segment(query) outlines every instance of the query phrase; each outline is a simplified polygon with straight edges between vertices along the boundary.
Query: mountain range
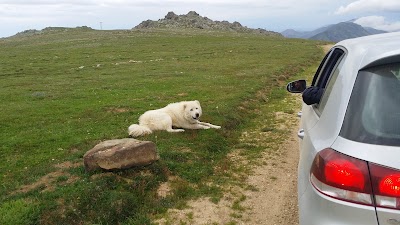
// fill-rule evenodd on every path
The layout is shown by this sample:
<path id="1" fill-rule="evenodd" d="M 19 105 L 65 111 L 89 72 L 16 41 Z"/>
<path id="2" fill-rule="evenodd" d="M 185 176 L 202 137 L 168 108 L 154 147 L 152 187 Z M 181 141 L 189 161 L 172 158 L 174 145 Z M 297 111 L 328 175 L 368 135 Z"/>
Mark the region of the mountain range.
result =
<path id="1" fill-rule="evenodd" d="M 299 38 L 316 40 L 320 40 L 334 42 L 338 42 L 346 39 L 382 33 L 386 33 L 386 31 L 378 30 L 371 28 L 362 26 L 352 22 L 351 20 L 347 22 L 343 22 L 319 28 L 315 30 L 311 31 L 302 32 L 291 29 L 286 30 L 280 33 L 285 37 L 292 38 Z"/>

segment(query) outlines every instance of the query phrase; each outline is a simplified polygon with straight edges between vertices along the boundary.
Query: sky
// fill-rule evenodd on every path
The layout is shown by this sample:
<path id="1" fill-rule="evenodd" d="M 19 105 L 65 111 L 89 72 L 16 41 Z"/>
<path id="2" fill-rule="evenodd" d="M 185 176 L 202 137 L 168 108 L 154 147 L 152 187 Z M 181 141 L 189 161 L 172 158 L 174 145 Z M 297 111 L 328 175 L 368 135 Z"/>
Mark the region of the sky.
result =
<path id="1" fill-rule="evenodd" d="M 0 0 L 0 37 L 8 37 L 25 30 L 34 29 L 39 30 L 49 27 L 69 27 L 88 26 L 94 29 L 112 30 L 119 29 L 131 29 L 145 20 L 156 20 L 164 18 L 167 13 L 171 11 L 178 15 L 186 14 L 190 11 L 195 11 L 202 16 L 213 20 L 234 22 L 236 21 L 250 28 L 261 28 L 272 31 L 281 32 L 286 29 L 294 29 L 300 31 L 310 31 L 328 25 L 353 20 L 360 25 L 388 31 L 400 31 L 400 0 L 262 0 Z"/>

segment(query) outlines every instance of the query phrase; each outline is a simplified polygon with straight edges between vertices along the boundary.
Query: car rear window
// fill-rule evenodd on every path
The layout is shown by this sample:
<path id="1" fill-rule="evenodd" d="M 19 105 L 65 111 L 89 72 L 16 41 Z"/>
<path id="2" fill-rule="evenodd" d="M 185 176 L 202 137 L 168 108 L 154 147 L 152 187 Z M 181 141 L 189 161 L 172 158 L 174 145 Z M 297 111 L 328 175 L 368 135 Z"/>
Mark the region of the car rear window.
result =
<path id="1" fill-rule="evenodd" d="M 346 113 L 343 126 L 340 135 L 345 138 L 359 142 L 382 145 L 400 146 L 400 62 L 377 66 L 359 71 Z"/>

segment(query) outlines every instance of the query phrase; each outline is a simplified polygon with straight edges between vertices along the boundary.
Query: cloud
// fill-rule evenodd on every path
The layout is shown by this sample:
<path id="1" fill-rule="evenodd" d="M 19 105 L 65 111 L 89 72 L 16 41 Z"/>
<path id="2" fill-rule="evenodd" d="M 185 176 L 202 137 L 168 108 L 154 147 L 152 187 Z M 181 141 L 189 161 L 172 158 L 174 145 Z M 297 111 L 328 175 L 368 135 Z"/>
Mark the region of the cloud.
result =
<path id="1" fill-rule="evenodd" d="M 400 1 L 398 0 L 383 0 L 385 1 L 379 0 L 358 0 L 356 1 L 351 3 L 346 6 L 342 6 L 334 13 L 337 14 L 342 14 L 358 12 L 383 12 L 381 11 L 388 12 L 400 12 Z"/>
<path id="2" fill-rule="evenodd" d="M 15 5 L 36 6 L 51 5 L 96 5 L 97 0 L 61 0 L 57 1 L 51 0 L 0 0 L 0 5 L 6 5 L 10 6 Z"/>
<path id="3" fill-rule="evenodd" d="M 201 4 L 214 5 L 220 5 L 231 6 L 238 5 L 257 6 L 274 5 L 272 0 L 267 1 L 257 0 L 249 0 L 245 2 L 241 0 L 165 0 L 161 1 L 157 0 L 60 0 L 56 1 L 52 0 L 0 0 L 0 5 L 61 5 L 59 4 L 66 5 L 121 5 L 138 6 L 142 5 L 147 6 L 165 6 L 172 5 L 177 6 L 187 4 L 192 4 L 197 5 Z M 294 1 L 290 0 L 288 1 Z"/>
<path id="4" fill-rule="evenodd" d="M 396 31 L 400 31 L 400 23 L 399 21 L 395 22 L 392 22 L 386 21 L 385 17 L 381 16 L 366 16 L 368 17 L 363 17 L 356 20 L 353 22 L 365 27 L 369 27 L 390 32 Z"/>

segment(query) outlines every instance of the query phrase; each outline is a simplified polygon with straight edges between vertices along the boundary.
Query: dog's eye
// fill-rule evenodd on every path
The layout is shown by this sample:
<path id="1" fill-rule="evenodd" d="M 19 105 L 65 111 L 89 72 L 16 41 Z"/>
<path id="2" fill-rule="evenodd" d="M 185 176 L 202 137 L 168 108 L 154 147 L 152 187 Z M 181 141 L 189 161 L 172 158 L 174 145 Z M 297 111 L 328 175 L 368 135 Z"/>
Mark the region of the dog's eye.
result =
<path id="1" fill-rule="evenodd" d="M 193 111 L 193 109 L 190 109 L 190 111 Z"/>

